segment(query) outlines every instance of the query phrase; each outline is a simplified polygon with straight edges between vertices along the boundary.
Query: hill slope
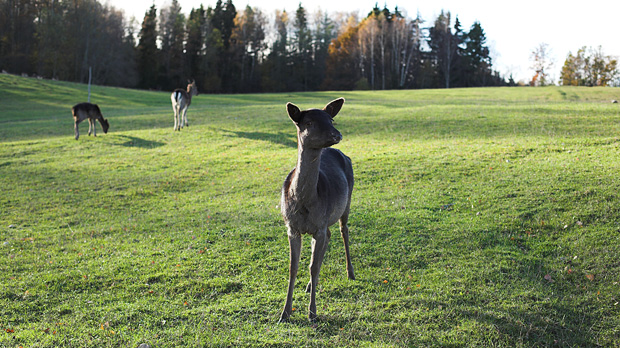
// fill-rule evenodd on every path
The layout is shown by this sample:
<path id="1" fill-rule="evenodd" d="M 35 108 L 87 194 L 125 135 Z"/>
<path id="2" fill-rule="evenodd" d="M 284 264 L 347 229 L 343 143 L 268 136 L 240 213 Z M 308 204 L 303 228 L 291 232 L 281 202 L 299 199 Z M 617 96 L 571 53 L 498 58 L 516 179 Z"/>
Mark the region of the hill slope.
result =
<path id="1" fill-rule="evenodd" d="M 99 104 L 111 127 L 108 134 L 74 140 L 70 106 L 86 99 L 86 86 L 0 75 L 0 186 L 0 274 L 0 345 L 15 346 L 154 346 L 496 346 L 515 347 L 558 346 L 616 346 L 620 340 L 620 243 L 618 218 L 620 206 L 618 106 L 608 101 L 618 98 L 618 90 L 607 88 L 510 88 L 369 92 L 335 92 L 247 95 L 198 95 L 187 113 L 191 127 L 173 133 L 169 93 L 93 87 L 92 101 Z M 340 95 L 348 100 L 335 121 L 345 140 L 337 146 L 353 159 L 356 180 L 350 222 L 353 263 L 359 280 L 347 281 L 342 244 L 334 225 L 317 298 L 319 321 L 313 325 L 305 319 L 308 300 L 302 286 L 308 280 L 309 238 L 305 238 L 292 324 L 276 324 L 285 297 L 289 248 L 278 206 L 280 185 L 296 160 L 296 136 L 283 106 L 290 100 L 303 108 L 320 107 Z"/>

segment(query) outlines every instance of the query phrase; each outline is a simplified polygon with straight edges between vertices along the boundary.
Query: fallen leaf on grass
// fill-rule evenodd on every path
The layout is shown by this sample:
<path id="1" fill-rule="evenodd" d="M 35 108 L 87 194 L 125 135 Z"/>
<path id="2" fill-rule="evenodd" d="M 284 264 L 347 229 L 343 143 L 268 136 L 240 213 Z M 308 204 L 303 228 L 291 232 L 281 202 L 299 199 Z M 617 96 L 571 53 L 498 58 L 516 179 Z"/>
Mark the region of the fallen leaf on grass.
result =
<path id="1" fill-rule="evenodd" d="M 553 282 L 552 278 L 550 274 L 546 274 L 544 277 L 544 279 L 550 282 Z"/>
<path id="2" fill-rule="evenodd" d="M 591 281 L 595 280 L 594 279 L 594 275 L 590 274 L 589 274 L 585 276 L 587 277 L 586 278 Z"/>

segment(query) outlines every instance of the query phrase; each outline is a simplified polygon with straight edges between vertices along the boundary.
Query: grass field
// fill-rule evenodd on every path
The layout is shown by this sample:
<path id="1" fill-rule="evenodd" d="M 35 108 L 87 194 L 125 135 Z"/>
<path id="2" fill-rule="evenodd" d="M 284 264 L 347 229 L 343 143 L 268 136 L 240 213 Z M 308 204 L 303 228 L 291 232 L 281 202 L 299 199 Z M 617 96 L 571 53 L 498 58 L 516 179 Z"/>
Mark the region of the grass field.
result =
<path id="1" fill-rule="evenodd" d="M 111 125 L 109 134 L 88 137 L 84 121 L 79 141 L 74 140 L 70 106 L 87 99 L 84 85 L 0 75 L 0 347 L 137 347 L 144 342 L 152 347 L 304 346 L 365 347 L 620 347 L 620 107 L 609 100 L 620 99 L 620 88 L 501 88 L 370 92 L 330 92 L 249 95 L 198 95 L 188 113 L 190 127 L 174 133 L 169 93 L 93 87 L 92 96 Z M 296 161 L 296 130 L 286 115 L 285 102 L 293 102 L 303 108 L 320 107 L 340 95 L 348 100 L 335 121 L 345 140 L 336 146 L 352 158 L 356 177 L 350 221 L 352 260 L 358 280 L 347 281 L 342 242 L 335 228 L 322 271 L 317 298 L 318 322 L 307 322 L 308 295 L 303 291 L 309 276 L 310 239 L 305 237 L 291 323 L 277 324 L 284 303 L 288 273 L 288 242 L 278 206 L 281 183 Z"/>

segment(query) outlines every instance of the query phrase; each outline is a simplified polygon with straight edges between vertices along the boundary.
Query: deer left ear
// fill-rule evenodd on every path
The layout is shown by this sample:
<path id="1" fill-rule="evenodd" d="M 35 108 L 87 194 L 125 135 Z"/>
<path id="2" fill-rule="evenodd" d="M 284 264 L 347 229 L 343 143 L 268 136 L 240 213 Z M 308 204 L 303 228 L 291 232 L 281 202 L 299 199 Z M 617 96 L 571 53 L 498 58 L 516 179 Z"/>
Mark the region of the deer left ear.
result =
<path id="1" fill-rule="evenodd" d="M 324 111 L 326 111 L 332 118 L 336 116 L 341 109 L 345 101 L 345 99 L 343 98 L 339 98 L 332 101 L 325 106 Z"/>

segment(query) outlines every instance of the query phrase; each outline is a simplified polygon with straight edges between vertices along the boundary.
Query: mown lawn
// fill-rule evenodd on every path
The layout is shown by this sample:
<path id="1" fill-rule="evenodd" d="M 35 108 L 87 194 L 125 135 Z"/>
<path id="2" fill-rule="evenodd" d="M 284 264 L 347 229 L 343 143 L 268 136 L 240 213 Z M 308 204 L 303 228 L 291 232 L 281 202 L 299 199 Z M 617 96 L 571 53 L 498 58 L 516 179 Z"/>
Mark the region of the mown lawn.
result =
<path id="1" fill-rule="evenodd" d="M 249 95 L 198 95 L 188 111 L 190 127 L 174 133 L 169 93 L 93 87 L 92 101 L 99 104 L 110 125 L 110 133 L 88 138 L 84 121 L 79 141 L 74 140 L 70 106 L 87 99 L 84 85 L 0 75 L 0 343 L 1 347 L 137 347 L 144 342 L 152 347 L 284 346 L 385 347 L 449 346 L 512 347 L 620 347 L 620 107 L 609 100 L 620 99 L 620 88 L 495 88 L 372 92 L 329 92 Z M 310 239 L 305 238 L 291 324 L 277 324 L 284 303 L 288 273 L 288 242 L 278 206 L 281 183 L 296 161 L 296 134 L 284 108 L 289 100 L 303 108 L 320 107 L 339 96 L 347 98 L 336 125 L 345 138 L 337 147 L 352 158 L 356 177 L 350 221 L 352 259 L 358 280 L 347 281 L 342 243 L 336 228 L 322 270 L 317 301 L 318 323 L 307 322 L 308 295 L 303 291 L 309 276 Z"/>

